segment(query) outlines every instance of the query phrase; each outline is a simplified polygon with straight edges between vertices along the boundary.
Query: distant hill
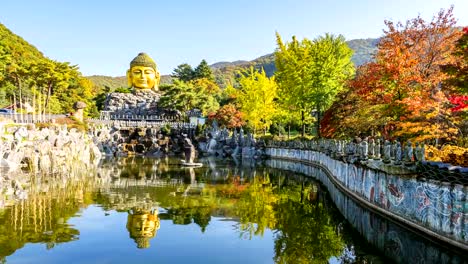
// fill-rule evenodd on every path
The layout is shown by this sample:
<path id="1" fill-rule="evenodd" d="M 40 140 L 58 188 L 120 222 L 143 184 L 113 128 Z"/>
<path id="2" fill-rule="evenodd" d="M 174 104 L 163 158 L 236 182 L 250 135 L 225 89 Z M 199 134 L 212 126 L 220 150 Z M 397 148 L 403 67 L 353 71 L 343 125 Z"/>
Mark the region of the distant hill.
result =
<path id="1" fill-rule="evenodd" d="M 91 76 L 86 76 L 86 78 L 93 82 L 96 87 L 100 89 L 98 90 L 105 91 L 112 91 L 118 88 L 124 87 L 128 87 L 127 78 L 126 76 L 121 76 L 115 77 L 99 75 L 93 75 Z M 161 84 L 170 83 L 172 82 L 172 77 L 169 75 L 162 75 L 161 78 Z"/>
<path id="2" fill-rule="evenodd" d="M 95 75 L 91 76 L 86 76 L 86 78 L 90 80 L 97 86 L 102 88 L 104 88 L 99 90 L 105 90 L 109 91 L 114 90 L 117 88 L 123 87 L 127 87 L 127 80 L 126 76 L 113 77 L 100 75 Z"/>
<path id="3" fill-rule="evenodd" d="M 240 60 L 232 62 L 218 62 L 211 65 L 209 66 L 213 69 L 220 69 L 229 66 L 242 66 L 246 65 L 250 63 L 250 61 Z"/>
<path id="4" fill-rule="evenodd" d="M 380 39 L 378 38 L 370 38 L 366 39 L 356 39 L 348 41 L 347 42 L 348 45 L 354 52 L 352 59 L 353 62 L 357 67 L 373 60 L 373 57 L 377 51 L 377 45 Z M 220 62 L 209 65 L 213 69 L 218 69 L 222 71 L 223 68 L 236 67 L 247 67 L 251 65 L 257 68 L 263 67 L 265 71 L 268 76 L 272 76 L 276 70 L 275 63 L 274 53 L 269 53 L 271 54 L 264 55 L 251 61 Z"/>
<path id="5" fill-rule="evenodd" d="M 263 68 L 268 76 L 272 76 L 276 70 L 275 64 L 274 53 L 270 53 L 257 58 L 251 61 L 240 60 L 231 62 L 217 62 L 210 65 L 215 76 L 216 81 L 221 87 L 225 87 L 230 84 L 234 85 L 236 75 L 239 70 L 247 68 L 251 65 L 258 69 Z M 346 42 L 354 52 L 352 60 L 357 67 L 373 60 L 373 56 L 377 50 L 378 38 L 370 38 L 366 39 L 355 39 Z M 94 82 L 97 86 L 106 87 L 113 89 L 120 87 L 127 87 L 126 77 L 90 76 L 87 78 Z M 170 83 L 172 79 L 170 75 L 163 75 L 162 78 L 161 83 Z"/>
<path id="6" fill-rule="evenodd" d="M 371 61 L 373 61 L 375 55 L 377 51 L 377 46 L 380 40 L 380 38 L 369 38 L 367 39 L 358 39 L 347 41 L 348 46 L 354 51 L 353 55 L 352 60 L 356 66 L 358 66 L 362 65 Z"/>

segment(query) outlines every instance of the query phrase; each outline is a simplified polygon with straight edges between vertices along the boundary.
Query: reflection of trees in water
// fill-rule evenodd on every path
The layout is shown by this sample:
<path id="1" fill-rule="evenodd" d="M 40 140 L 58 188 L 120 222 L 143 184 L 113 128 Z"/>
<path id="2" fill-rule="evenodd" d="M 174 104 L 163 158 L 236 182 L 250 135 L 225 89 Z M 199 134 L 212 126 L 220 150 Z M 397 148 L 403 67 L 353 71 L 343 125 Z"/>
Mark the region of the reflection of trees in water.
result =
<path id="1" fill-rule="evenodd" d="M 241 196 L 236 207 L 236 212 L 240 219 L 240 231 L 242 236 L 250 238 L 254 235 L 263 235 L 266 228 L 275 230 L 275 262 L 280 263 L 327 263 L 331 256 L 340 256 L 344 248 L 344 243 L 342 237 L 337 231 L 337 222 L 332 221 L 330 211 L 322 202 L 318 193 L 319 189 L 317 183 L 308 181 L 301 177 L 295 177 L 276 172 L 274 177 L 266 169 L 260 177 L 259 173 L 252 181 Z"/>
<path id="2" fill-rule="evenodd" d="M 240 218 L 240 230 L 243 237 L 248 236 L 249 240 L 254 235 L 263 235 L 265 228 L 274 229 L 276 225 L 276 214 L 274 210 L 274 206 L 278 199 L 278 195 L 274 193 L 274 185 L 271 184 L 269 174 L 263 174 L 265 175 L 255 177 L 251 180 L 249 185 L 243 192 L 235 208 L 236 213 Z"/>
<path id="3" fill-rule="evenodd" d="M 92 203 L 101 205 L 104 211 L 115 210 L 121 212 L 126 212 L 135 207 L 145 209 L 158 207 L 162 209 L 157 218 L 161 220 L 171 220 L 175 224 L 197 224 L 204 233 L 213 216 L 238 219 L 240 235 L 247 238 L 264 234 L 266 228 L 276 231 L 275 246 L 275 260 L 280 263 L 290 262 L 295 263 L 306 262 L 312 260 L 326 260 L 341 253 L 343 248 L 342 238 L 336 231 L 336 223 L 331 220 L 329 209 L 325 208 L 317 184 L 287 173 L 262 167 L 221 165 L 217 167 L 213 164 L 192 171 L 181 168 L 169 159 L 156 160 L 128 158 L 121 160 L 104 163 L 100 171 L 99 183 L 96 179 L 75 183 L 71 181 L 66 188 L 52 188 L 46 193 L 30 193 L 30 199 L 13 206 L 0 213 L 0 256 L 8 256 L 26 243 L 47 242 L 50 248 L 56 244 L 78 239 L 79 232 L 66 224 L 67 220 L 81 209 Z M 149 246 L 149 239 L 152 235 L 137 236 L 134 229 L 130 234 L 131 227 L 139 228 L 147 225 L 157 231 L 155 219 L 146 214 L 132 214 L 126 225 L 130 235 L 141 248 Z M 189 184 L 196 182 L 205 184 L 201 193 L 183 194 Z M 134 174 L 138 169 L 146 172 Z"/>
<path id="4" fill-rule="evenodd" d="M 86 181 L 70 182 L 65 189 L 50 182 L 50 186 L 47 192 L 35 192 L 34 184 L 27 200 L 23 200 L 0 212 L 0 257 L 10 255 L 27 243 L 45 243 L 48 249 L 52 248 L 57 244 L 72 241 L 78 239 L 79 231 L 67 224 L 67 220 L 92 202 L 92 198 L 88 193 L 92 186 Z"/>
<path id="5" fill-rule="evenodd" d="M 331 220 L 330 215 L 326 207 L 321 203 L 313 204 L 306 202 L 301 202 L 283 198 L 277 206 L 277 231 L 275 241 L 275 262 L 280 263 L 327 263 L 331 256 L 340 256 L 344 248 L 344 243 L 340 235 L 336 231 L 336 226 Z"/>

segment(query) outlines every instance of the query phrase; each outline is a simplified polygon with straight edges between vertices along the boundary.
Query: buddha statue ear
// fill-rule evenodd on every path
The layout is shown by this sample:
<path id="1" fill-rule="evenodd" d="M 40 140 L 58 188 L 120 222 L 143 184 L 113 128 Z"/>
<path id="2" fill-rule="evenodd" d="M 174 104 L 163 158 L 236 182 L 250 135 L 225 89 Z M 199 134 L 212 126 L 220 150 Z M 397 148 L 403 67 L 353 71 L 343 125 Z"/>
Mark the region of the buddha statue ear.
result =
<path id="1" fill-rule="evenodd" d="M 126 74 L 128 87 L 132 87 L 133 86 L 131 74 L 131 69 L 129 69 Z"/>
<path id="2" fill-rule="evenodd" d="M 161 80 L 160 73 L 159 71 L 156 71 L 156 75 L 155 78 L 156 76 L 155 86 L 153 88 L 156 90 L 160 89 L 158 88 Z"/>

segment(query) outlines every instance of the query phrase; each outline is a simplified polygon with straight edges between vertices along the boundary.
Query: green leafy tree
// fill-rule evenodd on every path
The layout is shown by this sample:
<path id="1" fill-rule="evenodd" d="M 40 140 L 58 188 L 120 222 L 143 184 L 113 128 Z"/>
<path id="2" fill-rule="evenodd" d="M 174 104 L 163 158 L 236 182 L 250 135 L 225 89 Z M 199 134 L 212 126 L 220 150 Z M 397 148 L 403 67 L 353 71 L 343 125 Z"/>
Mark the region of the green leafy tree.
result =
<path id="1" fill-rule="evenodd" d="M 347 45 L 342 35 L 336 37 L 329 34 L 319 37 L 312 41 L 306 39 L 299 41 L 293 36 L 291 43 L 283 43 L 279 34 L 277 32 L 277 43 L 278 47 L 275 53 L 277 71 L 275 75 L 281 92 L 282 104 L 292 111 L 300 111 L 302 123 L 302 136 L 304 136 L 306 114 L 316 111 L 318 118 L 330 107 L 338 93 L 343 90 L 345 81 L 353 76 L 354 72 L 354 66 L 351 61 L 352 51 Z M 320 119 L 317 123 L 318 129 L 320 132 Z"/>
<path id="2" fill-rule="evenodd" d="M 200 79 L 188 82 L 185 82 L 175 79 L 171 85 L 166 85 L 159 87 L 163 93 L 160 99 L 160 105 L 165 108 L 174 109 L 184 112 L 193 109 L 200 109 L 204 115 L 215 111 L 219 108 L 219 104 L 216 98 L 217 98 L 219 88 L 215 88 L 216 84 L 206 79 Z"/>
<path id="3" fill-rule="evenodd" d="M 214 75 L 206 60 L 203 59 L 200 63 L 194 70 L 194 79 L 198 79 L 205 78 L 211 81 L 214 81 Z"/>
<path id="4" fill-rule="evenodd" d="M 190 65 L 186 63 L 176 66 L 178 67 L 177 68 L 173 70 L 172 78 L 173 77 L 179 79 L 180 81 L 184 81 L 187 82 L 194 79 L 194 71 Z"/>
<path id="5" fill-rule="evenodd" d="M 162 107 L 166 108 L 175 109 L 184 112 L 194 108 L 197 104 L 198 97 L 192 86 L 189 83 L 178 80 L 174 80 L 172 85 L 162 86 L 160 88 L 163 93 L 160 99 L 159 103 Z"/>

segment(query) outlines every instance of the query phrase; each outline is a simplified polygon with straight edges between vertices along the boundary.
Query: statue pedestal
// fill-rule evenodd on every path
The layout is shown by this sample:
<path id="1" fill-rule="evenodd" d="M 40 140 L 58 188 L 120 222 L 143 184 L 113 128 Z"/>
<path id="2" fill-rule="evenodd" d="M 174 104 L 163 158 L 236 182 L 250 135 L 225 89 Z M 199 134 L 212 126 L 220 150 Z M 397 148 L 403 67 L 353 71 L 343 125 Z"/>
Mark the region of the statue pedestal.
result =
<path id="1" fill-rule="evenodd" d="M 161 95 L 160 93 L 152 90 L 143 90 L 141 91 L 136 91 L 132 93 L 119 93 L 115 92 L 108 95 L 104 104 L 104 110 L 112 112 L 113 115 L 125 115 L 129 116 L 142 115 L 151 115 L 156 116 L 162 114 L 162 110 L 158 107 L 158 105 Z"/>

